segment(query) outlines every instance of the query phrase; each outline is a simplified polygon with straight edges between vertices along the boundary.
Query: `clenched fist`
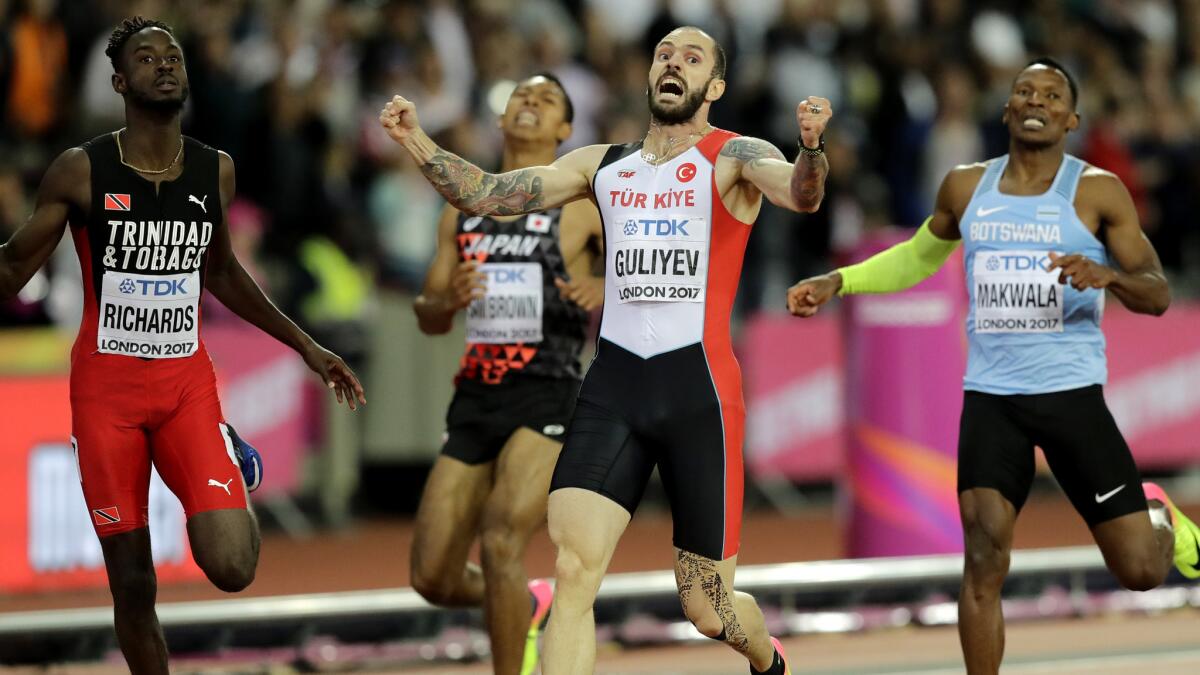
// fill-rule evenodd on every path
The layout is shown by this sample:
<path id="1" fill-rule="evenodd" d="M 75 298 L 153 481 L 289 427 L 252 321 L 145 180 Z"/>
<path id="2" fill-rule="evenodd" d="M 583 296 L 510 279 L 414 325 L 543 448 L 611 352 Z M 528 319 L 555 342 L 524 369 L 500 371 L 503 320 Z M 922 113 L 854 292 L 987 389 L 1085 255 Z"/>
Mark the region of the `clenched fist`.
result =
<path id="1" fill-rule="evenodd" d="M 790 313 L 800 317 L 810 317 L 816 314 L 820 307 L 829 301 L 841 289 L 841 277 L 839 273 L 834 272 L 827 274 L 803 280 L 792 286 L 787 293 L 787 306 Z"/>
<path id="2" fill-rule="evenodd" d="M 810 96 L 798 104 L 796 115 L 802 143 L 806 147 L 815 149 L 819 146 L 821 137 L 832 115 L 831 103 L 828 99 L 817 96 Z"/>
<path id="3" fill-rule="evenodd" d="M 401 143 L 408 139 L 420 128 L 414 103 L 397 94 L 384 107 L 381 111 L 379 119 L 382 126 L 393 140 Z"/>

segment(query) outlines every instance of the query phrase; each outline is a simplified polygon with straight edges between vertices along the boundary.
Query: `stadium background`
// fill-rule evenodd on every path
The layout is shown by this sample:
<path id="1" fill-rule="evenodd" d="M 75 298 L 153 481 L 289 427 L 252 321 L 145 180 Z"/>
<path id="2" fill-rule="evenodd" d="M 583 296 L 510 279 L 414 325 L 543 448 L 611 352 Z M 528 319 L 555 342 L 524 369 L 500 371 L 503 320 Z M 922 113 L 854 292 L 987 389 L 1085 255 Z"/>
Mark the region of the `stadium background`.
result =
<path id="1" fill-rule="evenodd" d="M 256 497 L 268 534 L 252 596 L 406 586 L 409 519 L 438 446 L 462 332 L 434 339 L 419 335 L 409 307 L 432 251 L 439 198 L 377 125 L 378 109 L 395 92 L 415 100 L 424 128 L 444 146 L 487 167 L 497 167 L 501 140 L 494 121 L 515 80 L 542 69 L 560 76 L 576 105 L 575 133 L 564 147 L 638 139 L 646 131 L 645 79 L 651 45 L 677 24 L 699 24 L 722 42 L 730 54 L 729 90 L 713 110 L 714 125 L 773 141 L 790 156 L 795 151 L 795 103 L 811 93 L 831 98 L 835 114 L 826 138 L 831 170 L 821 211 L 803 217 L 766 206 L 750 241 L 735 318 L 739 354 L 747 377 L 751 479 L 744 563 L 832 559 L 849 554 L 844 531 L 847 428 L 842 308 L 805 324 L 782 315 L 785 287 L 923 220 L 947 169 L 1006 151 L 1000 111 L 1016 71 L 1034 55 L 1063 60 L 1080 81 L 1082 125 L 1069 139 L 1069 151 L 1122 177 L 1172 282 L 1175 304 L 1163 320 L 1130 317 L 1110 301 L 1106 326 L 1114 365 L 1109 397 L 1144 469 L 1171 482 L 1184 502 L 1200 502 L 1200 387 L 1200 305 L 1200 0 L 968 2 L 964 0 L 220 0 L 209 2 L 142 0 L 0 0 L 0 230 L 7 237 L 28 217 L 42 171 L 59 151 L 122 125 L 122 104 L 111 88 L 104 42 L 118 19 L 136 13 L 166 19 L 184 47 L 192 89 L 184 132 L 231 153 L 238 166 L 238 198 L 229 214 L 238 256 L 277 303 L 359 370 L 372 403 L 357 416 L 332 407 L 298 360 L 209 299 L 204 330 L 222 379 L 225 414 L 266 453 L 268 483 Z M 16 300 L 0 306 L 0 401 L 7 431 L 0 441 L 0 521 L 10 535 L 0 547 L 0 612 L 99 605 L 108 601 L 83 503 L 71 491 L 65 371 L 82 301 L 75 253 L 67 240 Z M 196 578 L 170 496 L 164 496 L 157 542 L 163 601 L 220 597 Z M 1047 477 L 1019 529 L 1019 547 L 1087 544 L 1089 536 Z M 613 565 L 621 571 L 666 569 L 670 564 L 662 502 L 652 492 Z M 552 572 L 550 547 L 542 535 L 530 553 L 531 573 Z M 954 360 L 919 364 L 958 377 Z"/>

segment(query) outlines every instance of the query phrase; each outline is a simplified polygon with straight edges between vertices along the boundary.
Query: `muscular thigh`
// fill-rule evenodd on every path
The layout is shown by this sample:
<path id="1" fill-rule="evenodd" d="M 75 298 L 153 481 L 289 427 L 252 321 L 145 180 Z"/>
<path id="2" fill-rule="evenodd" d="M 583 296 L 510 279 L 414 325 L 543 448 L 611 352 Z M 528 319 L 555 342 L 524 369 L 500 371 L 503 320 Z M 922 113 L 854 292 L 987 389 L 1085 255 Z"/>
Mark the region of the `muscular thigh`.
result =
<path id="1" fill-rule="evenodd" d="M 495 463 L 469 464 L 443 455 L 437 459 L 425 485 L 417 513 L 412 554 L 415 564 L 428 564 L 432 568 L 454 567 L 464 561 L 478 530 L 480 515 L 492 486 Z"/>
<path id="2" fill-rule="evenodd" d="M 1141 479 L 1130 450 L 1106 405 L 1099 384 L 1089 387 L 1046 395 L 1036 420 L 1035 439 L 1043 449 L 1048 463 L 1057 480 L 1076 509 L 1088 524 L 1092 526 L 1146 509 L 1146 501 L 1141 488 Z"/>
<path id="3" fill-rule="evenodd" d="M 1019 397 L 1004 396 L 972 391 L 964 393 L 964 402 L 960 422 L 957 480 L 960 495 L 972 490 L 989 489 L 996 491 L 1019 512 L 1026 500 L 1035 474 L 1034 447 L 1028 431 L 1018 415 Z"/>
<path id="4" fill-rule="evenodd" d="M 494 486 L 488 499 L 484 528 L 491 521 L 522 532 L 530 531 L 544 522 L 551 478 L 562 444 L 530 428 L 522 427 L 514 432 L 501 452 L 496 466 Z"/>

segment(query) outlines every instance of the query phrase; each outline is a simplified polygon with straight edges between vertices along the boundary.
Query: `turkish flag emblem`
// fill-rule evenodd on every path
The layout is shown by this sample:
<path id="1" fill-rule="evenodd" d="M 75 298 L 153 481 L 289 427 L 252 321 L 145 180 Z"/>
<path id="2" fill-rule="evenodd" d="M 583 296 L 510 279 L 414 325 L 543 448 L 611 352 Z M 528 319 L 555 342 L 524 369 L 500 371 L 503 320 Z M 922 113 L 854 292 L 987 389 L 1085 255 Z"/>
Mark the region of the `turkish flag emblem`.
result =
<path id="1" fill-rule="evenodd" d="M 697 175 L 697 169 L 694 163 L 689 162 L 680 165 L 676 171 L 676 177 L 679 182 L 684 183 L 690 182 Z"/>
<path id="2" fill-rule="evenodd" d="M 105 210 L 125 211 L 127 212 L 131 210 L 131 198 L 129 194 L 106 193 L 104 196 L 104 206 Z"/>

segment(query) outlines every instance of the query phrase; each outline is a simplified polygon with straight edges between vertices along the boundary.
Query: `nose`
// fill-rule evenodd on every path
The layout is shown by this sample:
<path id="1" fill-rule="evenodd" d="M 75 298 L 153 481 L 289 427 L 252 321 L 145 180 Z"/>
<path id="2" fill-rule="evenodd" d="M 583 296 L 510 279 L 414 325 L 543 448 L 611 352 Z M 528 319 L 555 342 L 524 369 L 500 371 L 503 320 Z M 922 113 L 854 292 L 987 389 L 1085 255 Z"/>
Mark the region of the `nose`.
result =
<path id="1" fill-rule="evenodd" d="M 169 61 L 165 57 L 161 59 L 156 67 L 156 71 L 163 73 L 168 73 L 173 72 L 175 64 Z"/>

